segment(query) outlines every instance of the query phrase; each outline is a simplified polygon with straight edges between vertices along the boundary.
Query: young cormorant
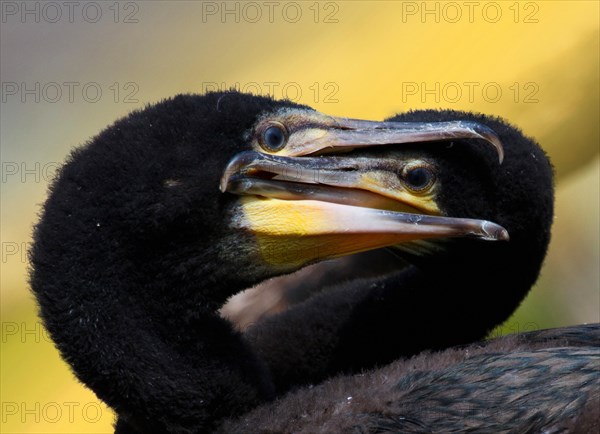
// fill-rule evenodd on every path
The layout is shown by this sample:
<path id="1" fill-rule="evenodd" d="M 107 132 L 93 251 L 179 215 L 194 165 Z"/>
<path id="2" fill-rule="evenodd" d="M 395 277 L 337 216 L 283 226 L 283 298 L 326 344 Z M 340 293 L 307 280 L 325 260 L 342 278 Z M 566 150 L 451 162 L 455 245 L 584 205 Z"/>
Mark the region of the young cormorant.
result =
<path id="1" fill-rule="evenodd" d="M 418 122 L 373 122 L 331 117 L 292 103 L 231 92 L 192 96 L 179 96 L 134 113 L 114 124 L 71 155 L 54 183 L 33 239 L 31 285 L 39 303 L 41 316 L 61 352 L 78 377 L 119 414 L 118 432 L 203 432 L 244 413 L 289 388 L 339 372 L 350 372 L 387 362 L 399 356 L 477 340 L 510 314 L 535 280 L 548 243 L 552 208 L 551 169 L 541 149 L 501 121 L 451 112 L 420 112 Z M 395 244 L 416 265 L 376 283 L 335 289 L 252 329 L 245 337 L 217 314 L 227 297 L 271 276 L 286 273 L 318 260 Z"/>

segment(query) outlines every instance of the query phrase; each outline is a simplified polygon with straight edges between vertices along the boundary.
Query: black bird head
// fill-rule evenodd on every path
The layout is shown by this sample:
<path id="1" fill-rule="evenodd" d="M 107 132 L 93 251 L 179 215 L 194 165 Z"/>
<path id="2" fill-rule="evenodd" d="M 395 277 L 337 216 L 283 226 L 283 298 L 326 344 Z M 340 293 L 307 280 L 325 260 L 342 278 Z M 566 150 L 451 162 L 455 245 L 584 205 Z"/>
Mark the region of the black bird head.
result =
<path id="1" fill-rule="evenodd" d="M 477 273 L 477 264 L 488 272 L 495 268 L 516 281 L 522 278 L 524 286 L 530 287 L 537 277 L 549 243 L 554 207 L 553 169 L 543 150 L 531 139 L 523 135 L 521 131 L 499 118 L 484 115 L 448 110 L 439 111 L 427 110 L 411 112 L 395 116 L 390 120 L 406 122 L 437 122 L 458 121 L 480 123 L 494 131 L 503 146 L 504 157 L 502 164 L 497 164 L 497 155 L 489 148 L 478 146 L 475 139 L 452 140 L 440 147 L 427 146 L 411 147 L 416 152 L 433 166 L 439 186 L 435 198 L 443 215 L 490 220 L 506 229 L 510 239 L 507 243 L 475 243 L 462 239 L 453 239 L 447 250 L 454 256 L 460 251 L 461 260 L 468 259 L 473 266 L 470 272 Z M 449 258 L 442 254 L 440 258 L 445 261 Z M 498 267 L 492 266 L 495 260 Z"/>
<path id="2" fill-rule="evenodd" d="M 495 327 L 508 319 L 537 280 L 550 241 L 554 207 L 553 167 L 544 152 L 535 141 L 527 137 L 518 129 L 497 117 L 449 110 L 426 110 L 399 114 L 386 121 L 427 123 L 462 122 L 484 125 L 495 133 L 504 150 L 501 164 L 493 147 L 483 146 L 480 139 L 466 138 L 373 150 L 369 158 L 378 160 L 377 152 L 394 157 L 391 165 L 413 164 L 417 161 L 424 162 L 434 181 L 429 191 L 439 213 L 443 216 L 466 218 L 493 222 L 506 230 L 509 240 L 504 239 L 504 231 L 497 232 L 499 242 L 484 242 L 478 237 L 462 237 L 419 240 L 394 247 L 422 272 L 420 283 L 408 282 L 402 277 L 397 284 L 405 292 L 397 298 L 407 304 L 406 330 L 414 330 L 414 337 L 404 341 L 405 354 L 413 354 L 424 349 L 442 348 L 481 339 Z M 395 309 L 400 305 L 384 298 Z M 357 337 L 348 332 L 349 342 Z M 394 315 L 391 310 L 378 315 Z"/>

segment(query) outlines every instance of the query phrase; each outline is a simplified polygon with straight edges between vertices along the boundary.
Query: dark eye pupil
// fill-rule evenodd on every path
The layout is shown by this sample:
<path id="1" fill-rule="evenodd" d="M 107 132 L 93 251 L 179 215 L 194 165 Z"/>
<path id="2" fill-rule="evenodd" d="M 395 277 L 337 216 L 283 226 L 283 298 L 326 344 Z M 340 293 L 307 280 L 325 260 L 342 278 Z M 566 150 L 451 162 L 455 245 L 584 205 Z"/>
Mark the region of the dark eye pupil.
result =
<path id="1" fill-rule="evenodd" d="M 284 133 L 280 128 L 275 126 L 271 126 L 265 130 L 263 137 L 264 142 L 266 146 L 272 150 L 277 150 L 281 148 L 285 143 L 285 137 Z"/>
<path id="2" fill-rule="evenodd" d="M 432 175 L 429 170 L 419 167 L 408 171 L 406 175 L 406 179 L 407 183 L 411 186 L 415 188 L 423 188 L 427 187 L 431 180 Z"/>

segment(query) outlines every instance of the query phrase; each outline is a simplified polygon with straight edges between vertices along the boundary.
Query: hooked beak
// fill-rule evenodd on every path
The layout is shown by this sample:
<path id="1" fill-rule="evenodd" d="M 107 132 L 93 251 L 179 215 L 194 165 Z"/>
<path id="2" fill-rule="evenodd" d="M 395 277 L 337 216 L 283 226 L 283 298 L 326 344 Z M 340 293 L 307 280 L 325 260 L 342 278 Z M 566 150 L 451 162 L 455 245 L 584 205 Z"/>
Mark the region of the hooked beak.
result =
<path id="1" fill-rule="evenodd" d="M 412 122 L 374 121 L 328 116 L 315 112 L 309 112 L 302 110 L 286 110 L 281 114 L 268 118 L 263 119 L 255 129 L 260 132 L 274 121 L 282 125 L 290 125 L 291 132 L 286 146 L 276 153 L 281 156 L 303 156 L 311 154 L 327 153 L 331 152 L 338 153 L 347 150 L 392 144 L 398 144 L 428 142 L 442 142 L 463 139 L 479 139 L 492 145 L 497 152 L 500 164 L 503 162 L 504 155 L 501 141 L 495 132 L 485 125 L 474 121 L 462 120 L 446 122 Z M 304 124 L 299 128 L 298 123 Z"/>
<path id="2" fill-rule="evenodd" d="M 508 232 L 502 227 L 490 221 L 443 216 L 436 202 L 436 187 L 425 193 L 410 191 L 398 176 L 399 158 L 388 157 L 378 158 L 349 154 L 344 156 L 330 155 L 334 152 L 385 145 L 455 139 L 478 138 L 492 144 L 502 161 L 503 151 L 499 137 L 485 125 L 468 121 L 433 123 L 406 123 L 365 121 L 327 117 L 328 124 L 299 129 L 289 135 L 286 147 L 275 154 L 253 151 L 240 152 L 230 161 L 221 180 L 220 191 L 241 195 L 242 215 L 234 219 L 233 226 L 254 233 L 264 260 L 271 265 L 291 269 L 316 261 L 418 240 L 457 237 L 471 237 L 487 240 L 508 240 Z M 324 152 L 328 155 L 313 156 Z"/>

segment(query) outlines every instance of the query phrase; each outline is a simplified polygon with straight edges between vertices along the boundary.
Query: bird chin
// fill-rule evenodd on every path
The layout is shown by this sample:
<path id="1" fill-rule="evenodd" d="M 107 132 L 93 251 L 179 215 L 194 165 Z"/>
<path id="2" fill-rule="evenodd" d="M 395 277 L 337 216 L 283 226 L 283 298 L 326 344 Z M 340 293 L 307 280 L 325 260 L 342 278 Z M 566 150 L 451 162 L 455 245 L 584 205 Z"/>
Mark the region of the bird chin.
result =
<path id="1" fill-rule="evenodd" d="M 400 244 L 389 246 L 389 251 L 396 252 L 404 259 L 406 259 L 410 262 L 411 257 L 423 257 L 443 252 L 447 250 L 453 239 L 437 239 L 435 240 L 415 240 Z"/>

